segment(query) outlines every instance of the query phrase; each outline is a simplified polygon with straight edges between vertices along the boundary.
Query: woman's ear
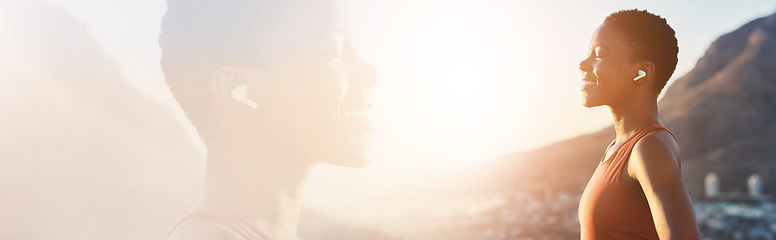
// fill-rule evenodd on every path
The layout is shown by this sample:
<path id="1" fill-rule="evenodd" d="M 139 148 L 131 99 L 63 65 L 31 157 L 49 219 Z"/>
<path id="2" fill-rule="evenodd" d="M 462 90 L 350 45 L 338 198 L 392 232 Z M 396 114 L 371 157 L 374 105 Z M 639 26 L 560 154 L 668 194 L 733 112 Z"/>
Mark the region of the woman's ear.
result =
<path id="1" fill-rule="evenodd" d="M 639 64 L 638 69 L 634 75 L 634 79 L 633 80 L 638 83 L 645 82 L 653 82 L 651 81 L 655 79 L 655 65 L 651 62 L 644 62 L 646 63 Z"/>
<path id="2" fill-rule="evenodd" d="M 214 91 L 214 99 L 219 102 L 228 109 L 235 112 L 244 113 L 249 113 L 258 108 L 258 104 L 254 100 L 250 98 L 247 84 L 237 68 L 225 66 L 217 69 L 211 78 L 211 84 Z"/>

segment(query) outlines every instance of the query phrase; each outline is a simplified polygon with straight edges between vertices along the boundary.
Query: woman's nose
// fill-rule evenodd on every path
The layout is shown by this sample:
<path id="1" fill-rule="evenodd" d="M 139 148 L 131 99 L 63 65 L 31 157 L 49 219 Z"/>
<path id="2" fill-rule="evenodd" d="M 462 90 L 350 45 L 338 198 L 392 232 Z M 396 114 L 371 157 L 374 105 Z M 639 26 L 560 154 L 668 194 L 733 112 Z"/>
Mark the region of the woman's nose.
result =
<path id="1" fill-rule="evenodd" d="M 592 71 L 592 66 L 589 62 L 590 58 L 586 58 L 580 62 L 578 66 L 580 71 L 585 72 Z"/>

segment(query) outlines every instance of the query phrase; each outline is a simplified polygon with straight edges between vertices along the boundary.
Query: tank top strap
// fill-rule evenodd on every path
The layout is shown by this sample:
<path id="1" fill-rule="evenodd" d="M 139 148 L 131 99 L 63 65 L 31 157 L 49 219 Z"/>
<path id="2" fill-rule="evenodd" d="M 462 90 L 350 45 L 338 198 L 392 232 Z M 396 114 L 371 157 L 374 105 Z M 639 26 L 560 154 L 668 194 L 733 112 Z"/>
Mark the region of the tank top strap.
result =
<path id="1" fill-rule="evenodd" d="M 247 240 L 270 240 L 272 239 L 256 226 L 246 219 L 234 215 L 230 213 L 214 207 L 202 207 L 190 213 L 175 225 L 173 231 L 184 222 L 190 219 L 199 217 L 208 218 L 212 220 L 216 223 L 224 226 L 233 231 L 242 237 Z M 172 233 L 172 230 L 167 237 L 168 239 Z"/>
<path id="2" fill-rule="evenodd" d="M 667 132 L 673 136 L 669 131 L 662 126 L 658 124 L 651 124 L 641 129 L 633 135 L 622 145 L 618 148 L 611 158 L 612 158 L 612 162 L 617 168 L 615 169 L 622 169 L 624 166 L 624 164 L 629 157 L 631 153 L 633 148 L 638 141 L 645 136 L 656 130 L 661 129 Z"/>

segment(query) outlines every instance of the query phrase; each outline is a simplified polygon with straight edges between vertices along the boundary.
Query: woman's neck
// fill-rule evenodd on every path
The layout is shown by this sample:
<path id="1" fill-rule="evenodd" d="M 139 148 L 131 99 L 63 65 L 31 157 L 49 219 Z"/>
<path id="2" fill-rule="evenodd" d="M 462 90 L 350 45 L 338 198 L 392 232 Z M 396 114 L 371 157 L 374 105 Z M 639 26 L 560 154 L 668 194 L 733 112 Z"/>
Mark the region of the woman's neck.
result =
<path id="1" fill-rule="evenodd" d="M 609 106 L 613 119 L 616 135 L 616 142 L 619 143 L 626 141 L 631 136 L 641 129 L 651 124 L 660 124 L 658 116 L 657 102 L 656 99 L 641 97 L 642 98 L 636 97 L 627 101 L 622 101 L 626 104 L 610 104 Z"/>
<path id="2" fill-rule="evenodd" d="M 301 208 L 301 201 L 306 183 L 315 164 L 299 155 L 297 151 L 287 146 L 278 146 L 271 141 L 260 142 L 254 141 L 230 141 L 229 143 L 217 142 L 209 144 L 205 182 L 205 188 L 198 207 L 213 206 L 250 220 L 274 240 L 297 239 L 296 235 L 298 220 Z"/>

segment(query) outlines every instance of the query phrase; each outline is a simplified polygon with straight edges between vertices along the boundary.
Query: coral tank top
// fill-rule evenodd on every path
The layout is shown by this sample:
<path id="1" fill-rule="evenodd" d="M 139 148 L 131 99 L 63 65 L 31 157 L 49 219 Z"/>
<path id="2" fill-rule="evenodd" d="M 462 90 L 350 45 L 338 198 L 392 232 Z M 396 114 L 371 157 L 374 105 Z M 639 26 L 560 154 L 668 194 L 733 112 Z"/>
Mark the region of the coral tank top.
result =
<path id="1" fill-rule="evenodd" d="M 588 183 L 581 198 L 578 211 L 582 240 L 589 240 L 596 239 L 600 240 L 619 239 L 659 239 L 653 221 L 649 206 L 639 202 L 627 193 L 621 182 L 621 173 L 627 161 L 636 142 L 649 133 L 659 129 L 669 131 L 658 124 L 652 124 L 640 130 L 619 147 L 608 159 L 604 156 L 595 171 Z M 615 143 L 613 141 L 609 148 Z"/>

